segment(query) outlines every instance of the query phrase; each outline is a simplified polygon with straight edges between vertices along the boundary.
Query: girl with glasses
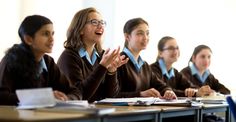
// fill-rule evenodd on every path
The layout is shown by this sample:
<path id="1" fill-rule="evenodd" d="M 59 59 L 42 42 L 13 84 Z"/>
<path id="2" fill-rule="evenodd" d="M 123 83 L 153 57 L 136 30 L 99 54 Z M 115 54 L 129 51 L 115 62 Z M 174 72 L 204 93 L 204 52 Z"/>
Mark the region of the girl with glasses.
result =
<path id="1" fill-rule="evenodd" d="M 103 39 L 105 28 L 106 22 L 102 18 L 101 14 L 94 8 L 86 8 L 79 11 L 75 14 L 67 31 L 67 38 L 64 44 L 65 49 L 59 58 L 57 63 L 60 68 L 65 74 L 73 83 L 75 86 L 82 87 L 83 99 L 92 102 L 96 100 L 100 100 L 109 97 L 115 97 L 119 90 L 119 86 L 116 73 L 116 69 L 120 66 L 128 61 L 128 59 L 125 59 L 124 56 L 120 56 L 119 53 L 120 48 L 114 49 L 115 50 L 108 49 L 104 51 L 101 47 L 101 43 Z"/>

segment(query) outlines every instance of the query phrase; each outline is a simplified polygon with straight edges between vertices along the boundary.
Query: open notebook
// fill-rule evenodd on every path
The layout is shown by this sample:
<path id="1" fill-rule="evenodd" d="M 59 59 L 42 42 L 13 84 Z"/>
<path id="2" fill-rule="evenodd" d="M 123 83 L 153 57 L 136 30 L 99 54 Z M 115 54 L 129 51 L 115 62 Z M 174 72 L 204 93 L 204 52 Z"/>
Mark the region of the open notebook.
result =
<path id="1" fill-rule="evenodd" d="M 39 88 L 35 89 L 26 89 L 16 90 L 16 93 L 19 100 L 19 107 L 18 105 L 17 109 L 34 109 L 44 111 L 63 112 L 77 112 L 89 114 L 102 115 L 110 113 L 115 111 L 115 108 L 97 108 L 93 105 L 89 104 L 88 101 L 84 100 L 63 101 L 54 99 L 54 96 L 52 88 Z"/>
<path id="2" fill-rule="evenodd" d="M 192 101 L 190 99 L 186 98 L 182 98 L 171 100 L 167 100 L 158 98 L 150 97 L 136 97 L 134 98 L 108 98 L 98 101 L 94 102 L 97 104 L 109 104 L 121 106 L 126 105 L 134 106 L 137 105 L 145 106 L 150 105 L 159 105 L 176 106 L 200 106 L 203 104 L 198 102 Z"/>

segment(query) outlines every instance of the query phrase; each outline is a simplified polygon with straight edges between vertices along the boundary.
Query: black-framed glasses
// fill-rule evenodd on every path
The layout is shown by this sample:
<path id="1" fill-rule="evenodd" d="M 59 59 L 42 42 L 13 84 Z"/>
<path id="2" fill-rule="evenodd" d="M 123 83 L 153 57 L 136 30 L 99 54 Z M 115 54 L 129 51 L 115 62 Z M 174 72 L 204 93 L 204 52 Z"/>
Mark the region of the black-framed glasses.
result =
<path id="1" fill-rule="evenodd" d="M 104 27 L 105 25 L 106 27 L 106 21 L 102 20 L 100 20 L 100 21 L 96 19 L 94 19 L 87 21 L 87 22 L 95 26 L 98 26 L 99 24 Z"/>
<path id="2" fill-rule="evenodd" d="M 172 51 L 179 50 L 179 49 L 178 45 L 177 47 L 169 46 L 171 47 L 163 48 L 163 52 L 165 50 Z"/>

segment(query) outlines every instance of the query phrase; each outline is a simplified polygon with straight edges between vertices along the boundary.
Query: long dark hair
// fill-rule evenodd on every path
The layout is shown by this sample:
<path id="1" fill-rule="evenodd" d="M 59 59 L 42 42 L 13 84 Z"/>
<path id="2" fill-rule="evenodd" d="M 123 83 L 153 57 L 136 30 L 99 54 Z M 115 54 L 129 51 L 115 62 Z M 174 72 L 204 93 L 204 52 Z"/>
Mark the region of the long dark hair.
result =
<path id="1" fill-rule="evenodd" d="M 34 38 L 37 31 L 41 29 L 41 27 L 47 24 L 52 24 L 51 20 L 43 16 L 39 15 L 31 15 L 33 16 L 28 16 L 24 19 L 19 28 L 18 33 L 21 39 L 21 44 L 16 44 L 11 47 L 6 53 L 6 56 L 5 56 L 7 64 L 6 65 L 7 70 L 11 76 L 12 80 L 17 81 L 16 87 L 17 86 L 23 86 L 23 84 L 27 84 L 25 85 L 31 87 L 37 86 L 35 81 L 39 79 L 38 75 L 39 67 L 38 62 L 36 62 L 35 57 L 31 49 L 30 50 L 30 46 L 25 43 L 24 36 L 26 35 L 31 37 Z"/>

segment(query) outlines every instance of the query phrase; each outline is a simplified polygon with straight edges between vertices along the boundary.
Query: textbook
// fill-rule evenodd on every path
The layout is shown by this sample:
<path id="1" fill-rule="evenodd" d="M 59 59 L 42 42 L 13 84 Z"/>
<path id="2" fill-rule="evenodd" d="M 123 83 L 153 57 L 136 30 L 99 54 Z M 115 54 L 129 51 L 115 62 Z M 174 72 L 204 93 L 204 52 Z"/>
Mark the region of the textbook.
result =
<path id="1" fill-rule="evenodd" d="M 199 97 L 197 97 L 196 100 L 197 101 L 201 102 L 205 104 L 226 104 L 227 103 L 226 100 L 226 96 L 218 93 L 219 94 L 214 95 Z"/>
<path id="2" fill-rule="evenodd" d="M 33 109 L 41 111 L 45 111 L 62 112 L 72 112 L 81 113 L 98 115 L 102 115 L 114 112 L 115 110 L 115 108 L 97 108 L 93 105 L 88 103 L 88 101 L 86 100 L 75 100 L 63 101 L 55 99 L 52 89 L 53 88 L 37 88 L 35 89 L 26 89 L 16 90 L 16 93 L 19 100 L 19 104 L 17 107 L 17 109 Z"/>

